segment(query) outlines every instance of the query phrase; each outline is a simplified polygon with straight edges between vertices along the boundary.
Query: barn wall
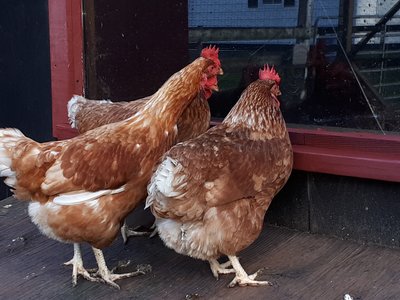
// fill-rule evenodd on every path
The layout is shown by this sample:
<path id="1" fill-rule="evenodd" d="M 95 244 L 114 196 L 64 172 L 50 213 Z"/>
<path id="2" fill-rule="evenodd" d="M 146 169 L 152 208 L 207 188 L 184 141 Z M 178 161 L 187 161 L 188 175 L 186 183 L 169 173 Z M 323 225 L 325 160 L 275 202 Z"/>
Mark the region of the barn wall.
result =
<path id="1" fill-rule="evenodd" d="M 150 95 L 154 92 L 174 73 L 188 63 L 188 30 L 187 1 L 161 1 L 157 0 L 145 1 L 117 0 L 113 1 L 103 0 L 84 0 L 84 6 L 85 74 L 86 85 L 85 90 L 86 96 L 93 99 L 110 99 L 114 101 L 134 99 Z"/>
<path id="2" fill-rule="evenodd" d="M 399 199 L 400 187 L 398 183 L 323 174 L 294 171 L 288 183 L 273 201 L 266 217 L 268 223 L 284 226 L 313 233 L 332 235 L 341 238 L 389 246 L 400 247 L 400 204 Z"/>
<path id="3" fill-rule="evenodd" d="M 279 4 L 264 4 L 262 0 L 259 0 L 257 7 L 251 8 L 248 7 L 248 1 L 238 0 L 231 1 L 229 0 L 218 1 L 206 0 L 189 0 L 189 27 L 197 27 L 201 26 L 206 27 L 296 27 L 298 23 L 299 0 L 296 0 L 294 6 L 285 6 L 283 1 Z M 336 18 L 339 13 L 339 6 L 340 0 L 324 0 L 322 1 L 314 1 L 313 10 L 313 22 L 322 17 L 333 17 L 333 20 L 323 20 L 318 23 L 327 26 L 338 23 Z"/>
<path id="4" fill-rule="evenodd" d="M 297 26 L 298 5 L 298 0 L 294 7 L 286 7 L 284 8 L 282 4 L 262 4 L 260 0 L 257 8 L 249 8 L 247 2 L 242 0 L 229 1 L 229 0 L 220 1 L 202 0 L 189 0 L 189 27 L 196 27 L 200 26 L 209 27 L 274 27 Z"/>

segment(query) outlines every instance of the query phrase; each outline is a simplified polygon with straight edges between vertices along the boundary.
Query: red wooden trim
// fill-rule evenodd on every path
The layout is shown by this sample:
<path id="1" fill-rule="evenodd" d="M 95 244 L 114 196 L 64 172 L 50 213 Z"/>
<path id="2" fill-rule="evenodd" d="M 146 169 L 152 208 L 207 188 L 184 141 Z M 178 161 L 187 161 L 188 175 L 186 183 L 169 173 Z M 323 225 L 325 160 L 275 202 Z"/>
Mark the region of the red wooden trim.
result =
<path id="1" fill-rule="evenodd" d="M 345 131 L 340 128 L 316 128 L 312 129 L 304 128 L 294 128 L 289 126 L 289 131 L 292 143 L 294 144 L 311 146 L 319 148 L 333 149 L 351 151 L 360 151 L 368 153 L 372 153 L 390 155 L 397 155 L 400 159 L 400 135 L 392 133 L 393 134 L 385 135 L 367 132 Z"/>
<path id="2" fill-rule="evenodd" d="M 56 126 L 68 123 L 66 104 L 73 94 L 83 95 L 83 41 L 82 18 L 82 1 L 78 0 L 57 0 L 59 1 L 48 0 L 49 16 L 50 44 L 52 99 L 53 133 L 55 137 L 60 139 L 65 137 L 61 128 Z"/>
<path id="3" fill-rule="evenodd" d="M 347 151 L 305 146 L 293 145 L 294 155 L 294 169 L 305 171 L 331 174 L 356 177 L 389 181 L 400 182 L 399 170 L 400 168 L 400 159 L 392 157 L 387 157 L 384 155 L 373 155 L 360 151 L 354 151 L 350 153 Z"/>
<path id="4" fill-rule="evenodd" d="M 294 155 L 294 169 L 303 171 L 323 173 L 364 178 L 397 182 L 400 182 L 400 135 L 396 134 L 384 135 L 367 132 L 345 131 L 339 128 L 294 128 L 289 126 L 288 130 L 293 147 Z M 220 120 L 213 120 L 211 125 L 215 125 L 221 122 Z"/>
<path id="5" fill-rule="evenodd" d="M 294 168 L 299 170 L 340 175 L 397 182 L 400 182 L 400 135 L 384 135 L 365 132 L 346 132 L 332 131 L 320 128 L 316 129 L 293 128 L 289 128 L 289 132 L 294 150 Z"/>
<path id="6" fill-rule="evenodd" d="M 66 123 L 64 124 L 57 124 L 55 128 L 53 128 L 54 133 L 55 131 L 55 136 L 59 137 L 59 139 L 69 139 L 74 137 L 78 135 L 78 131 L 70 126 L 70 124 Z"/>

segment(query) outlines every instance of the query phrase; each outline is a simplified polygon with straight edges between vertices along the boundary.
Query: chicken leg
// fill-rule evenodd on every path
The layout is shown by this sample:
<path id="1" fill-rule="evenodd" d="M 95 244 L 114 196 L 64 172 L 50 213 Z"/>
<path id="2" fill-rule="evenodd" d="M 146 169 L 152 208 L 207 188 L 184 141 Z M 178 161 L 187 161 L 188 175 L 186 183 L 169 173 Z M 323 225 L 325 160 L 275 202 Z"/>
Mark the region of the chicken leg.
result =
<path id="1" fill-rule="evenodd" d="M 120 279 L 131 277 L 147 273 L 143 270 L 139 269 L 137 271 L 128 273 L 118 274 L 113 274 L 108 268 L 106 264 L 102 250 L 92 247 L 98 266 L 98 270 L 96 274 L 95 275 L 101 278 L 101 280 L 110 285 L 118 289 L 120 289 L 119 285 L 118 285 L 113 281 Z"/>
<path id="2" fill-rule="evenodd" d="M 225 274 L 234 273 L 236 272 L 235 269 L 231 268 L 227 268 L 230 267 L 232 265 L 231 261 L 228 260 L 227 262 L 221 264 L 215 259 L 210 259 L 209 262 L 211 270 L 213 274 L 216 279 L 219 279 L 219 274 Z"/>
<path id="3" fill-rule="evenodd" d="M 255 273 L 251 275 L 248 275 L 243 268 L 240 263 L 237 257 L 235 256 L 228 256 L 234 270 L 235 270 L 236 274 L 235 278 L 229 283 L 228 287 L 234 287 L 235 285 L 244 286 L 254 286 L 269 285 L 273 285 L 268 281 L 258 281 L 254 280 L 257 276 L 260 270 Z"/>
<path id="4" fill-rule="evenodd" d="M 139 231 L 135 230 L 139 227 L 136 227 L 132 229 L 128 227 L 125 220 L 122 226 L 121 227 L 121 234 L 125 245 L 130 237 L 132 236 L 136 237 L 141 236 L 146 236 L 151 235 L 152 232 L 150 231 Z"/>
<path id="5" fill-rule="evenodd" d="M 155 223 L 151 226 L 149 231 L 138 231 L 136 230 L 138 227 L 132 229 L 127 226 L 126 221 L 124 221 L 124 223 L 121 228 L 121 234 L 125 245 L 130 237 L 147 236 L 148 236 L 151 238 L 155 236 L 157 234 L 157 230 L 155 224 Z"/>
<path id="6" fill-rule="evenodd" d="M 72 265 L 73 267 L 72 280 L 73 287 L 77 285 L 77 281 L 78 275 L 82 276 L 86 279 L 93 282 L 98 281 L 98 279 L 91 276 L 89 272 L 83 267 L 82 254 L 81 256 L 80 246 L 78 243 L 74 243 L 74 254 L 73 258 L 69 261 L 64 263 L 64 265 Z"/>

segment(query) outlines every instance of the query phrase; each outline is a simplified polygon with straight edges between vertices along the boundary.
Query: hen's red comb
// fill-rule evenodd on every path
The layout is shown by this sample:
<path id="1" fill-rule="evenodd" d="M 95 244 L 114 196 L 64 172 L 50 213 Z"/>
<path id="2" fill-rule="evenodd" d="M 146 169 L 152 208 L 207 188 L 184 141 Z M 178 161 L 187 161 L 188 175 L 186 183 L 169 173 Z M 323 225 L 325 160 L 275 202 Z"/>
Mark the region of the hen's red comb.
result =
<path id="1" fill-rule="evenodd" d="M 204 59 L 205 58 L 213 60 L 218 66 L 222 66 L 221 65 L 218 55 L 219 57 L 219 47 L 218 49 L 215 45 L 213 46 L 212 47 L 211 45 L 207 47 L 203 49 L 202 48 L 201 55 Z"/>
<path id="2" fill-rule="evenodd" d="M 259 70 L 259 79 L 262 80 L 271 80 L 275 81 L 279 86 L 281 79 L 279 75 L 273 67 L 270 68 L 268 64 L 263 66 L 265 67 L 264 68 Z"/>

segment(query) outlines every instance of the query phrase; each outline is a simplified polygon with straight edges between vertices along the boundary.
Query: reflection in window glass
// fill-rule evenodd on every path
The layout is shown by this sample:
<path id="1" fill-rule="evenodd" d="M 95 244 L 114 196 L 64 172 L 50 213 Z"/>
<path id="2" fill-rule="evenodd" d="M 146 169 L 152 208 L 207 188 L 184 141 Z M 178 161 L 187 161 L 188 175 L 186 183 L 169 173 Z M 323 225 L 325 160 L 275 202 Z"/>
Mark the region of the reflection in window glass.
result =
<path id="1" fill-rule="evenodd" d="M 282 0 L 263 0 L 263 3 L 266 4 L 278 4 L 282 3 Z"/>
<path id="2" fill-rule="evenodd" d="M 248 8 L 257 8 L 258 6 L 258 0 L 248 0 Z"/>
<path id="3" fill-rule="evenodd" d="M 288 7 L 295 6 L 295 0 L 284 0 L 284 7 Z"/>
<path id="4" fill-rule="evenodd" d="M 252 81 L 256 79 L 258 68 L 265 63 L 275 65 L 282 78 L 281 89 L 283 93 L 281 97 L 281 107 L 287 122 L 302 125 L 332 126 L 380 131 L 400 131 L 400 16 L 398 12 L 400 5 L 399 1 L 359 0 L 349 1 L 329 0 L 284 1 L 284 5 L 294 3 L 292 7 L 277 6 L 267 10 L 250 10 L 239 2 L 224 1 L 192 0 L 189 3 L 189 30 L 196 27 L 225 28 L 225 36 L 220 35 L 200 42 L 205 45 L 216 44 L 220 47 L 220 56 L 225 74 L 220 79 L 221 91 L 210 100 L 213 116 L 223 118 L 238 99 L 242 90 Z M 199 46 L 198 41 L 194 41 L 190 46 L 192 58 L 197 57 Z M 235 30 L 235 40 L 230 39 L 231 34 L 230 30 Z M 378 31 L 375 26 L 378 23 L 382 25 Z M 278 2 L 262 0 L 265 3 Z M 354 7 L 347 6 L 353 2 Z"/>

